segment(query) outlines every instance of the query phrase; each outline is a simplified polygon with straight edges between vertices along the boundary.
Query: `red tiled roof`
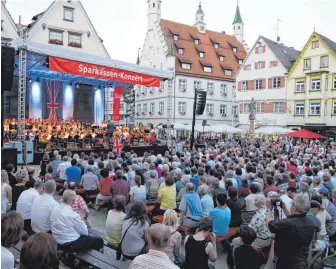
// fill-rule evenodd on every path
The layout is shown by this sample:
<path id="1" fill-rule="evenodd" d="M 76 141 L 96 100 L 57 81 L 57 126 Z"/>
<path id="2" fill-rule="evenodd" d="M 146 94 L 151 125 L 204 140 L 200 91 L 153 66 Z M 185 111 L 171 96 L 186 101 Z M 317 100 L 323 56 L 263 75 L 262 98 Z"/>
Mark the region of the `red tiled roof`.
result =
<path id="1" fill-rule="evenodd" d="M 191 26 L 179 23 L 161 19 L 160 25 L 167 43 L 169 44 L 174 43 L 173 49 L 176 56 L 176 72 L 193 76 L 197 76 L 215 79 L 233 80 L 235 74 L 239 68 L 238 59 L 244 60 L 246 56 L 246 52 L 242 44 L 233 36 L 208 30 L 207 29 L 205 34 L 200 34 L 195 26 Z M 202 70 L 204 65 L 209 66 L 210 63 L 212 67 L 212 73 L 206 73 Z M 181 64 L 182 62 L 191 63 L 191 69 L 189 70 L 182 69 Z M 224 69 L 229 69 L 233 71 L 232 76 L 224 76 Z M 176 34 L 180 37 L 178 41 L 173 40 L 172 33 Z M 225 57 L 224 62 L 219 62 L 219 54 Z M 194 45 L 194 39 L 196 38 L 200 40 L 199 45 Z M 184 50 L 182 55 L 178 54 L 178 48 L 183 48 Z M 214 43 L 219 43 L 219 49 L 214 49 Z M 199 52 L 204 52 L 204 58 L 199 58 Z M 234 47 L 238 48 L 235 54 L 232 49 Z"/>

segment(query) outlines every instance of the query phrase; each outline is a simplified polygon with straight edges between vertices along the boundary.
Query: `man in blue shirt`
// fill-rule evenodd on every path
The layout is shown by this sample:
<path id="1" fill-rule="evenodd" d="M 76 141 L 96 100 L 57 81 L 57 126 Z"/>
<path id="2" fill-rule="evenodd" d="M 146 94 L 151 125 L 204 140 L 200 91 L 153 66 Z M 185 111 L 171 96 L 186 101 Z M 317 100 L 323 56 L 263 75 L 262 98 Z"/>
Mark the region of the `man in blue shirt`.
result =
<path id="1" fill-rule="evenodd" d="M 192 173 L 192 177 L 190 178 L 190 182 L 194 184 L 195 190 L 196 191 L 198 190 L 199 184 L 199 178 L 197 174 L 198 174 L 198 171 L 196 167 L 193 167 L 191 170 Z"/>
<path id="2" fill-rule="evenodd" d="M 216 200 L 217 208 L 212 209 L 209 214 L 209 218 L 213 220 L 213 231 L 216 235 L 217 236 L 223 236 L 227 234 L 229 230 L 229 226 L 231 218 L 231 212 L 230 208 L 228 208 L 226 204 L 227 200 L 226 194 L 221 193 L 217 195 Z"/>
<path id="3" fill-rule="evenodd" d="M 67 185 L 71 182 L 75 182 L 77 186 L 80 184 L 81 178 L 81 170 L 78 166 L 77 168 L 77 161 L 76 159 L 72 159 L 71 162 L 71 167 L 68 167 L 65 172 L 65 173 L 67 177 L 66 183 Z"/>

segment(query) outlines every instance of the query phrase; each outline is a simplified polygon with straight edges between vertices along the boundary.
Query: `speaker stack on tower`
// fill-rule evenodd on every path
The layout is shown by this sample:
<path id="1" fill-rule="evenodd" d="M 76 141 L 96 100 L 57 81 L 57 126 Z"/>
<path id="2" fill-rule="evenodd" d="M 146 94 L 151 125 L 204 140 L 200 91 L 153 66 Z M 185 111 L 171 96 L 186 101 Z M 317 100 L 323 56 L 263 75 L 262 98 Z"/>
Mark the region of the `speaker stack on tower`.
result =
<path id="1" fill-rule="evenodd" d="M 1 54 L 1 90 L 4 91 L 11 91 L 12 86 L 13 82 L 14 66 L 14 61 L 15 49 L 11 47 L 3 46 L 2 45 Z"/>
<path id="2" fill-rule="evenodd" d="M 196 114 L 198 115 L 202 115 L 205 109 L 207 93 L 206 91 L 198 90 L 197 91 L 197 95 L 196 110 Z"/>

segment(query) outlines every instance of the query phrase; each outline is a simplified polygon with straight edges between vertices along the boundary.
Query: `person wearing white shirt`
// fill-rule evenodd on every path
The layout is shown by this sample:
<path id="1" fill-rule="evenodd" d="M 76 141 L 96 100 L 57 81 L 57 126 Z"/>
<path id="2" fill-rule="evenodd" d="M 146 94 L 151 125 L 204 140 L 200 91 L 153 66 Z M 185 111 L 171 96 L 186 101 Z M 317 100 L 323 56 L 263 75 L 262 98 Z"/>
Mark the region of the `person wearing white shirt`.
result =
<path id="1" fill-rule="evenodd" d="M 55 207 L 51 215 L 51 228 L 52 234 L 58 244 L 59 244 L 64 248 L 78 251 L 84 249 L 93 249 L 98 250 L 102 249 L 104 243 L 102 238 L 92 236 L 88 236 L 88 229 L 86 225 L 79 215 L 79 214 L 72 210 L 72 205 L 77 194 L 72 190 L 65 190 L 62 197 L 62 203 Z"/>
<path id="2" fill-rule="evenodd" d="M 35 233 L 44 232 L 51 232 L 51 223 L 50 218 L 52 210 L 59 204 L 53 197 L 54 192 L 55 194 L 56 188 L 56 182 L 53 180 L 49 180 L 44 184 L 45 193 L 35 199 L 32 205 L 31 219 L 31 223 L 32 229 Z"/>
<path id="3" fill-rule="evenodd" d="M 37 181 L 34 183 L 34 187 L 24 191 L 21 193 L 17 202 L 17 206 L 16 211 L 21 214 L 24 220 L 24 229 L 28 234 L 32 234 L 31 222 L 31 218 L 32 206 L 35 199 L 40 196 L 43 192 L 43 182 L 41 181 Z"/>
<path id="4" fill-rule="evenodd" d="M 60 181 L 65 182 L 67 178 L 66 173 L 65 173 L 67 168 L 71 166 L 71 164 L 72 163 L 68 162 L 68 157 L 66 156 L 64 156 L 62 160 L 63 160 L 63 162 L 59 164 L 57 170 L 57 174 L 59 174 L 59 177 Z"/>

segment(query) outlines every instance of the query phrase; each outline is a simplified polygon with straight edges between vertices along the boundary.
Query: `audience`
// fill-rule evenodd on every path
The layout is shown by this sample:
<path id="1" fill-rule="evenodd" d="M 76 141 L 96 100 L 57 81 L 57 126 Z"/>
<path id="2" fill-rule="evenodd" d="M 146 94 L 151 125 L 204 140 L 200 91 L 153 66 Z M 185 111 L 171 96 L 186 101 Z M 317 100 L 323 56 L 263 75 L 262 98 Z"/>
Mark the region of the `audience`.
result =
<path id="1" fill-rule="evenodd" d="M 130 192 L 130 202 L 131 204 L 135 202 L 136 201 L 142 201 L 145 205 L 146 203 L 146 189 L 144 185 L 142 183 L 141 177 L 137 175 L 136 175 L 134 179 L 135 183 L 135 186 L 131 187 Z"/>
<path id="2" fill-rule="evenodd" d="M 69 185 L 70 182 L 75 182 L 76 185 L 80 185 L 81 177 L 81 171 L 79 167 L 77 167 L 77 161 L 76 159 L 72 159 L 71 162 L 71 166 L 65 169 L 67 170 L 65 171 L 66 177 L 66 182 L 65 184 Z"/>
<path id="3" fill-rule="evenodd" d="M 89 209 L 81 195 L 76 195 L 76 196 L 71 207 L 72 207 L 73 211 L 77 213 L 86 224 L 88 224 L 87 221 L 89 214 Z M 77 187 L 75 183 L 76 182 L 70 182 L 68 186 L 68 189 L 73 191 L 76 192 Z"/>
<path id="4" fill-rule="evenodd" d="M 229 207 L 227 206 L 226 201 L 227 203 L 227 198 L 225 194 L 217 194 L 216 199 L 217 207 L 211 210 L 209 214 L 209 220 L 210 218 L 213 222 L 213 231 L 216 235 L 217 236 L 223 236 L 227 234 L 229 230 L 229 228 L 231 217 L 231 211 Z"/>
<path id="5" fill-rule="evenodd" d="M 6 171 L 5 170 L 1 170 L 1 214 L 5 214 L 11 208 L 12 204 L 12 188 L 9 184 L 8 175 Z"/>
<path id="6" fill-rule="evenodd" d="M 230 199 L 228 199 L 226 205 L 230 208 L 231 212 L 230 228 L 231 227 L 238 227 L 241 225 L 242 221 L 241 210 L 242 212 L 242 205 L 240 201 L 237 196 L 238 193 L 236 188 L 234 187 L 230 187 L 228 190 L 228 194 Z"/>
<path id="7" fill-rule="evenodd" d="M 99 209 L 100 201 L 104 200 L 108 200 L 112 198 L 112 193 L 111 195 L 110 187 L 112 183 L 112 179 L 113 178 L 109 177 L 109 172 L 107 169 L 103 169 L 101 170 L 101 174 L 102 178 L 99 182 L 98 190 L 99 188 L 99 193 L 96 198 L 96 203 L 95 201 L 96 206 L 95 209 Z"/>
<path id="8" fill-rule="evenodd" d="M 158 194 L 158 202 L 160 205 L 160 215 L 161 215 L 168 209 L 176 209 L 176 188 L 172 176 L 168 175 L 165 180 L 165 183 L 160 185 L 159 191 Z"/>
<path id="9" fill-rule="evenodd" d="M 84 188 L 86 195 L 93 195 L 98 193 L 99 183 L 98 177 L 93 173 L 94 168 L 92 167 L 94 166 L 89 166 L 86 174 L 84 174 L 81 178 L 80 186 L 81 186 Z"/>
<path id="10" fill-rule="evenodd" d="M 199 195 L 201 199 L 202 211 L 204 216 L 208 216 L 210 211 L 214 208 L 213 200 L 211 196 L 209 194 L 210 189 L 209 186 L 205 185 L 203 185 L 199 187 Z"/>
<path id="11" fill-rule="evenodd" d="M 121 170 L 117 170 L 115 174 L 116 179 L 112 182 L 110 189 L 112 196 L 113 197 L 117 195 L 124 195 L 126 198 L 127 203 L 129 199 L 129 193 L 130 189 L 127 181 L 122 178 L 123 175 Z"/>
<path id="12" fill-rule="evenodd" d="M 25 189 L 25 185 L 26 183 L 29 179 L 27 170 L 23 169 L 20 169 L 16 174 L 16 181 L 17 183 L 12 186 L 12 210 L 16 210 L 17 202 L 21 194 Z"/>

